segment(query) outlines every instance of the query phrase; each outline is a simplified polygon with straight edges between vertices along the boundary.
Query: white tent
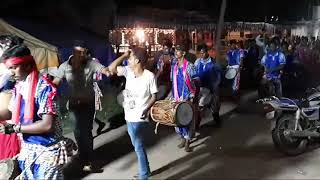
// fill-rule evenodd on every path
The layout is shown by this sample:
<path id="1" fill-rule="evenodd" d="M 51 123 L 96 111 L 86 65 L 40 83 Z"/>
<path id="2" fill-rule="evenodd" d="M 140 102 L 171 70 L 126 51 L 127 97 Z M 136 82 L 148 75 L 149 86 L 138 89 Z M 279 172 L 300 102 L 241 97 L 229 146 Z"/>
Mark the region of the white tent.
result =
<path id="1" fill-rule="evenodd" d="M 0 35 L 14 34 L 24 39 L 24 44 L 30 49 L 32 54 L 35 58 L 38 69 L 42 72 L 47 72 L 53 74 L 54 74 L 57 69 L 58 65 L 59 67 L 59 62 L 57 52 L 58 54 L 58 49 L 54 46 L 50 44 L 40 40 L 23 31 L 16 28 L 12 26 L 0 18 Z"/>

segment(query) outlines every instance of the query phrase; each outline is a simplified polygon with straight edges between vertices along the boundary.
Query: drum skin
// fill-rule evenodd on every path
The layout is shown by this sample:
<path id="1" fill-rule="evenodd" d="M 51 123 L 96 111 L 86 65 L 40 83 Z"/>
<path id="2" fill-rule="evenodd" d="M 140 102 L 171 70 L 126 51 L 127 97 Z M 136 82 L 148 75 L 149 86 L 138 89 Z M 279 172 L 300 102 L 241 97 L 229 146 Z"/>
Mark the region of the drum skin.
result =
<path id="1" fill-rule="evenodd" d="M 0 170 L 1 168 L 0 175 L 0 179 L 7 179 L 12 180 L 14 179 L 20 174 L 20 170 L 18 166 L 18 161 L 15 159 L 9 158 L 11 159 L 1 160 L 0 163 Z"/>
<path id="2" fill-rule="evenodd" d="M 226 79 L 234 79 L 237 73 L 237 70 L 234 68 L 229 68 L 226 73 L 225 76 Z"/>
<path id="3" fill-rule="evenodd" d="M 190 103 L 185 101 L 181 102 L 176 102 L 169 100 L 162 100 L 155 102 L 155 103 L 151 108 L 151 117 L 154 121 L 164 125 L 173 126 L 185 126 L 189 125 L 193 118 L 194 113 L 193 112 L 193 108 L 191 104 Z M 182 114 L 186 116 L 184 117 L 180 117 Z M 179 112 L 176 111 L 178 110 Z"/>

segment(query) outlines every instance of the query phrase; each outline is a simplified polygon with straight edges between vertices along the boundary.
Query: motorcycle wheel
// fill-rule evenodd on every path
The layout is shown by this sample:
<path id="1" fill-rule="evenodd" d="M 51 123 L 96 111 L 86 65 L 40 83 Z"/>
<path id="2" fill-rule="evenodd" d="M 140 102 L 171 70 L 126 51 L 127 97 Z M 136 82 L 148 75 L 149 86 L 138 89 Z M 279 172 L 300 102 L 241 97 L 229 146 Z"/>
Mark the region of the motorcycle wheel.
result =
<path id="1" fill-rule="evenodd" d="M 288 129 L 294 129 L 294 120 L 293 122 L 294 117 L 290 115 L 283 115 L 278 121 L 275 128 L 272 132 L 272 136 L 273 142 L 276 148 L 287 155 L 294 156 L 298 155 L 306 151 L 307 147 L 308 141 L 307 139 L 295 138 L 287 137 L 289 136 L 284 135 L 284 131 Z M 299 123 L 298 128 L 302 128 L 300 124 Z"/>

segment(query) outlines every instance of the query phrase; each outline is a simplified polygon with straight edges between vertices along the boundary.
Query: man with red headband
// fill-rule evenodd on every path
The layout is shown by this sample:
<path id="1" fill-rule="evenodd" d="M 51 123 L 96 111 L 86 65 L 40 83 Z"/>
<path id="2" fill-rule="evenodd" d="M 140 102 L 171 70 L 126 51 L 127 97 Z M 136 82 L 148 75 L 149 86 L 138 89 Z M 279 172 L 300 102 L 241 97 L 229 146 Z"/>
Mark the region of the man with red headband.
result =
<path id="1" fill-rule="evenodd" d="M 0 125 L 0 132 L 7 134 L 18 133 L 22 134 L 23 141 L 21 147 L 21 151 L 18 157 L 19 166 L 22 171 L 21 175 L 23 179 L 63 179 L 61 167 L 66 163 L 67 159 L 66 143 L 64 138 L 62 136 L 62 130 L 59 122 L 56 118 L 57 114 L 56 107 L 56 88 L 46 76 L 39 75 L 34 59 L 31 55 L 30 50 L 25 46 L 19 46 L 11 50 L 11 55 L 5 59 L 5 63 L 17 82 L 8 108 L 0 111 L 0 120 L 12 119 L 15 122 L 20 122 L 16 125 L 8 124 L 4 125 Z"/>

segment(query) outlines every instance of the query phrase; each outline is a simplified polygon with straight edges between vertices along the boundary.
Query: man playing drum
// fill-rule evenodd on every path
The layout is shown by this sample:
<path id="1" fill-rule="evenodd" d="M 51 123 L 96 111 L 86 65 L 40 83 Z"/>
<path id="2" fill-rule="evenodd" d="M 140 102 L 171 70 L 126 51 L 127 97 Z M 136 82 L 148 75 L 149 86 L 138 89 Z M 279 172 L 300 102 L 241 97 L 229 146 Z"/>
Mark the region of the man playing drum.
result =
<path id="1" fill-rule="evenodd" d="M 205 106 L 206 107 L 210 108 L 214 120 L 216 124 L 216 126 L 220 126 L 220 118 L 219 113 L 220 107 L 219 90 L 219 86 L 221 79 L 221 70 L 219 65 L 216 61 L 216 60 L 209 56 L 208 52 L 208 48 L 205 44 L 200 50 L 200 54 L 201 58 L 197 59 L 195 63 L 195 66 L 197 75 L 199 82 L 200 89 L 199 96 L 199 107 L 200 111 L 203 111 Z M 200 125 L 201 117 L 197 121 L 196 125 L 196 129 L 198 129 Z"/>
<path id="2" fill-rule="evenodd" d="M 125 115 L 125 119 L 127 123 L 127 128 L 132 144 L 134 147 L 138 160 L 139 168 L 139 172 L 138 176 L 133 177 L 144 180 L 147 179 L 150 174 L 150 169 L 148 160 L 145 148 L 144 141 L 147 135 L 146 131 L 148 128 L 149 115 L 149 110 L 156 101 L 156 94 L 158 91 L 154 74 L 148 70 L 143 68 L 145 65 L 148 59 L 147 51 L 143 48 L 137 47 L 125 53 L 120 57 L 113 62 L 109 67 L 110 74 L 116 74 L 119 76 L 124 76 L 126 79 L 126 83 L 124 93 L 124 100 L 123 104 Z M 128 59 L 128 66 L 118 66 L 126 59 Z"/>
<path id="3" fill-rule="evenodd" d="M 186 60 L 184 56 L 185 56 L 186 50 L 183 46 L 177 44 L 175 54 L 176 59 L 173 62 L 171 68 L 172 93 L 173 99 L 178 102 L 181 101 L 189 101 L 194 104 L 195 108 L 197 106 L 195 100 L 196 91 L 196 87 L 192 78 L 196 74 L 194 65 Z M 192 121 L 188 126 L 180 127 L 175 127 L 176 132 L 181 136 L 181 143 L 177 146 L 180 148 L 184 147 L 186 152 L 191 152 L 190 142 L 194 135 L 195 125 L 194 117 Z"/>
<path id="4" fill-rule="evenodd" d="M 232 80 L 232 91 L 233 95 L 235 98 L 239 98 L 239 94 L 240 82 L 240 73 L 242 64 L 243 56 L 243 51 L 242 51 L 236 46 L 236 42 L 235 40 L 231 40 L 230 42 L 231 48 L 227 53 L 227 55 L 226 57 L 228 65 L 227 66 L 226 78 Z M 235 71 L 234 75 L 233 72 L 233 71 Z"/>
<path id="5" fill-rule="evenodd" d="M 67 159 L 66 143 L 63 138 L 60 123 L 56 117 L 57 115 L 55 97 L 56 99 L 56 88 L 46 76 L 40 76 L 36 66 L 35 61 L 29 50 L 26 46 L 18 46 L 10 51 L 11 55 L 5 59 L 5 63 L 17 81 L 8 109 L 0 110 L 0 120 L 11 119 L 20 123 L 16 125 L 8 124 L 4 125 L 0 125 L 0 132 L 7 134 L 18 133 L 22 133 L 23 139 L 21 151 L 18 157 L 19 166 L 22 171 L 21 175 L 23 179 L 63 179 L 62 170 L 62 166 L 66 163 Z"/>
<path id="6" fill-rule="evenodd" d="M 270 85 L 274 87 L 270 89 L 275 89 L 275 92 L 269 92 L 270 94 L 275 93 L 275 94 L 278 98 L 282 97 L 282 90 L 281 75 L 280 71 L 285 67 L 286 61 L 285 57 L 283 53 L 276 49 L 276 44 L 273 40 L 270 43 L 270 49 L 267 53 L 261 60 L 261 64 L 264 66 L 265 72 L 265 73 L 261 82 L 261 85 L 265 85 L 263 86 Z"/>

